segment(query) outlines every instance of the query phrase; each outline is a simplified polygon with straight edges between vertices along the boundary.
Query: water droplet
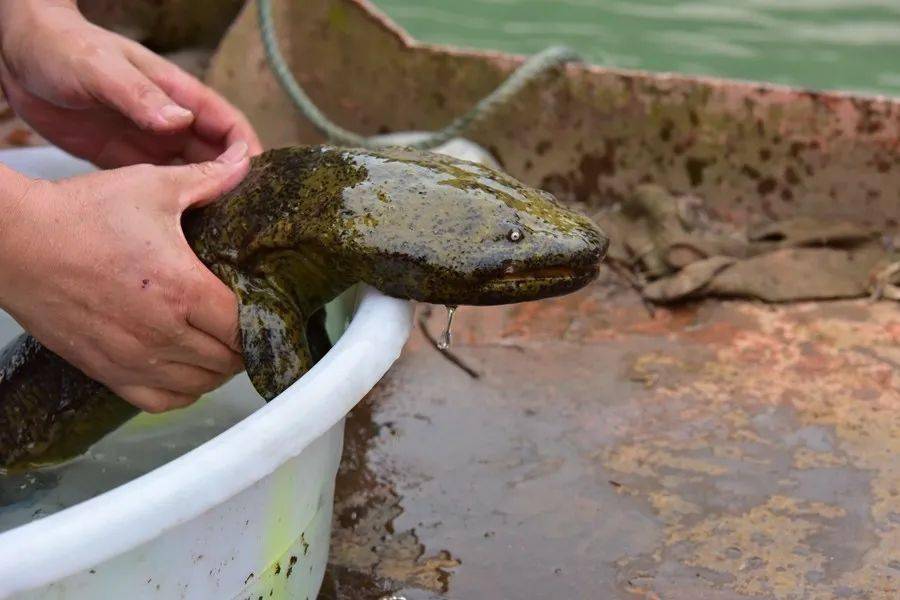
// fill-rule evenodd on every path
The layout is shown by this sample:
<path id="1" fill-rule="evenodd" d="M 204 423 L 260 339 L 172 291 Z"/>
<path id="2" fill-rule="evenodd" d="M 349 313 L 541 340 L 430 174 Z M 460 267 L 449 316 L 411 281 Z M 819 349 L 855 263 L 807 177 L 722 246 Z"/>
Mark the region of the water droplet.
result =
<path id="1" fill-rule="evenodd" d="M 448 318 L 446 327 L 438 341 L 437 346 L 440 350 L 446 350 L 450 347 L 452 340 L 452 335 L 451 330 L 453 317 L 458 306 L 447 306 Z"/>

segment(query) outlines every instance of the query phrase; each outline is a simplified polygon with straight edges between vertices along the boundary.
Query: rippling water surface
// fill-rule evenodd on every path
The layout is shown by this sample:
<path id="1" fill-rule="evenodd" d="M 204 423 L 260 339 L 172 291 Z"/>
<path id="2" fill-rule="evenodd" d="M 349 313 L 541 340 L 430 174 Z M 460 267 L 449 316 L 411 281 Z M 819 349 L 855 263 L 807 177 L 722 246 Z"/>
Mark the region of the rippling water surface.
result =
<path id="1" fill-rule="evenodd" d="M 824 89 L 840 89 L 900 96 L 900 0 L 709 0 L 686 2 L 671 0 L 375 0 L 378 5 L 417 38 L 428 41 L 530 54 L 552 44 L 566 44 L 582 52 L 592 62 L 609 66 L 679 72 L 775 82 Z"/>

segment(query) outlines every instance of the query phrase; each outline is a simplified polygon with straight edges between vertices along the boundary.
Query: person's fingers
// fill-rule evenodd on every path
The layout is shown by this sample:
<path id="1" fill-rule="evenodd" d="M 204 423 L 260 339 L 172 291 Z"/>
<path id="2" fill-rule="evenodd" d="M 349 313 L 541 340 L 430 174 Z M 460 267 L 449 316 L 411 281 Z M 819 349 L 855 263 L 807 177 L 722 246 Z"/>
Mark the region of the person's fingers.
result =
<path id="1" fill-rule="evenodd" d="M 227 346 L 235 353 L 241 352 L 237 299 L 235 295 L 225 284 L 204 267 L 198 270 L 201 274 L 201 280 L 197 286 L 187 316 L 187 322 L 194 327 L 206 333 Z"/>
<path id="2" fill-rule="evenodd" d="M 2 56 L 0 56 L 0 87 L 9 102 L 11 92 L 8 88 L 10 85 L 15 86 L 16 90 L 21 90 L 21 87 L 12 75 L 8 66 Z"/>
<path id="3" fill-rule="evenodd" d="M 64 150 L 89 161 L 102 168 L 112 168 L 141 163 L 168 164 L 197 136 L 189 129 L 185 132 L 162 135 L 151 134 L 140 129 L 115 109 L 102 105 L 77 110 L 62 107 L 30 93 L 14 78 L 8 77 L 2 60 L 0 60 L 0 75 L 7 100 L 17 113 L 26 118 L 32 127 Z"/>
<path id="4" fill-rule="evenodd" d="M 7 100 L 19 114 L 28 116 L 29 124 L 62 149 L 87 160 L 102 168 L 112 168 L 146 162 L 157 162 L 148 151 L 132 142 L 131 132 L 139 132 L 134 125 L 119 114 L 105 107 L 77 110 L 63 108 L 28 93 L 13 79 L 4 84 Z M 84 135 L 84 123 L 89 123 L 93 135 Z M 154 145 L 147 149 L 154 153 L 158 146 Z"/>
<path id="5" fill-rule="evenodd" d="M 154 135 L 137 129 L 129 122 L 126 127 L 110 136 L 102 151 L 97 153 L 95 163 L 102 166 L 113 167 L 146 162 L 159 165 L 180 165 L 215 160 L 222 152 L 220 146 L 209 143 L 195 135 L 192 130 L 163 135 Z"/>
<path id="6" fill-rule="evenodd" d="M 172 391 L 179 394 L 191 396 L 201 395 L 219 387 L 229 379 L 232 374 L 221 374 L 199 367 L 182 363 L 169 362 L 164 364 L 157 365 L 150 379 L 154 385 L 161 389 Z"/>
<path id="7" fill-rule="evenodd" d="M 183 210 L 208 204 L 236 186 L 244 177 L 249 169 L 249 160 L 247 156 L 247 144 L 239 141 L 233 144 L 215 160 L 185 165 L 165 167 L 160 168 L 159 173 L 168 179 L 174 185 L 179 206 Z"/>
<path id="8" fill-rule="evenodd" d="M 203 331 L 193 328 L 188 331 L 179 342 L 179 346 L 169 353 L 172 360 L 206 369 L 219 374 L 229 376 L 240 372 L 244 369 L 241 355 L 233 350 L 227 345 Z M 233 300 L 225 300 L 226 310 L 236 311 Z M 233 315 L 226 317 L 233 320 Z"/>
<path id="9" fill-rule="evenodd" d="M 140 46 L 135 47 L 129 46 L 128 58 L 162 89 L 166 91 L 176 102 L 192 111 L 195 117 L 192 127 L 198 136 L 213 144 L 217 144 L 224 148 L 241 139 L 247 143 L 249 155 L 253 156 L 262 152 L 262 146 L 256 133 L 244 114 L 211 88 L 173 64 Z"/>
<path id="10" fill-rule="evenodd" d="M 125 129 L 117 135 L 108 138 L 93 156 L 87 158 L 96 165 L 106 169 L 115 168 L 145 163 L 157 164 L 164 163 L 170 163 L 174 154 L 167 152 L 164 145 L 155 145 L 149 148 Z"/>
<path id="11" fill-rule="evenodd" d="M 142 163 L 171 166 L 215 160 L 222 152 L 220 148 L 197 137 L 191 129 L 171 134 L 157 135 L 139 130 L 131 123 L 126 123 L 119 130 L 110 135 L 100 151 L 96 153 L 94 162 L 100 166 L 113 167 Z"/>
<path id="12" fill-rule="evenodd" d="M 99 101 L 117 110 L 142 129 L 162 133 L 182 130 L 190 126 L 194 119 L 194 114 L 188 109 L 180 105 L 175 101 L 154 82 L 124 57 L 116 54 L 103 55 L 90 63 L 90 67 L 79 73 L 79 79 L 86 90 Z"/>
<path id="13" fill-rule="evenodd" d="M 110 387 L 112 391 L 128 402 L 148 413 L 160 413 L 191 405 L 198 399 L 199 395 L 184 394 L 163 389 L 136 385 L 123 385 Z"/>
<path id="14" fill-rule="evenodd" d="M 217 144 L 213 144 L 204 140 L 194 135 L 190 135 L 183 141 L 179 150 L 179 157 L 186 163 L 194 163 L 208 161 L 216 159 L 222 152 L 221 146 Z"/>
<path id="15" fill-rule="evenodd" d="M 250 156 L 256 156 L 262 152 L 262 145 L 257 134 L 243 113 L 226 101 L 211 89 L 205 88 L 210 97 L 206 105 L 208 109 L 198 113 L 199 117 L 195 122 L 194 130 L 203 137 L 210 140 L 216 140 L 215 133 L 224 129 L 225 133 L 223 137 L 224 145 L 229 145 L 241 139 L 247 143 Z"/>

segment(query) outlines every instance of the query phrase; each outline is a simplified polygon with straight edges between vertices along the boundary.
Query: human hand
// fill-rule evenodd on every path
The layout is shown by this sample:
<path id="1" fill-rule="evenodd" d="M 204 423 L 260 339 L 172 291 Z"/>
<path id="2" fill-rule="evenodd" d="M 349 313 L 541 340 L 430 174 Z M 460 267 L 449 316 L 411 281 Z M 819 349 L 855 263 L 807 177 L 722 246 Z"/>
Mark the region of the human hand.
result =
<path id="1" fill-rule="evenodd" d="M 73 0 L 0 0 L 0 83 L 13 110 L 49 141 L 71 153 L 106 168 L 141 163 L 166 164 L 212 160 L 238 139 L 247 142 L 251 156 L 261 151 L 259 140 L 244 116 L 208 86 L 137 43 L 89 23 L 78 11 Z"/>
<path id="2" fill-rule="evenodd" d="M 139 165 L 84 175 L 57 182 L 19 178 L 20 184 L 3 186 L 21 190 L 0 209 L 0 304 L 44 345 L 134 405 L 153 413 L 189 405 L 201 394 L 216 388 L 242 368 L 239 352 L 236 296 L 201 263 L 190 248 L 181 229 L 181 215 L 186 209 L 206 204 L 238 184 L 249 168 L 246 143 L 237 142 L 215 161 L 182 166 Z"/>

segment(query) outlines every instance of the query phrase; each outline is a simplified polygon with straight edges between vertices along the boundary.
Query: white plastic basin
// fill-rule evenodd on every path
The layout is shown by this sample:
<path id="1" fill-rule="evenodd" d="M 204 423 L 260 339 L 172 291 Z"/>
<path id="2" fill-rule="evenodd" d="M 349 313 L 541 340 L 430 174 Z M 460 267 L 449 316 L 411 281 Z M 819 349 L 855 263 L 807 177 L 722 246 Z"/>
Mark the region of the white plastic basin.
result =
<path id="1" fill-rule="evenodd" d="M 39 599 L 157 599 L 316 598 L 327 560 L 335 475 L 341 455 L 344 416 L 376 383 L 398 356 L 411 328 L 411 303 L 385 297 L 373 289 L 362 288 L 330 308 L 331 331 L 341 330 L 341 311 L 354 316 L 341 337 L 321 362 L 278 397 L 264 406 L 244 374 L 178 416 L 142 416 L 112 436 L 126 441 L 104 443 L 134 442 L 131 452 L 140 460 L 140 443 L 146 449 L 166 439 L 167 430 L 210 415 L 229 414 L 236 424 L 199 446 L 141 476 L 53 514 L 0 533 L 0 597 Z M 53 148 L 0 151 L 0 161 L 35 176 L 50 178 L 71 175 L 91 168 Z M 5 344 L 19 329 L 7 315 L 0 315 L 0 343 Z M 72 481 L 75 476 L 63 474 L 59 481 Z"/>

